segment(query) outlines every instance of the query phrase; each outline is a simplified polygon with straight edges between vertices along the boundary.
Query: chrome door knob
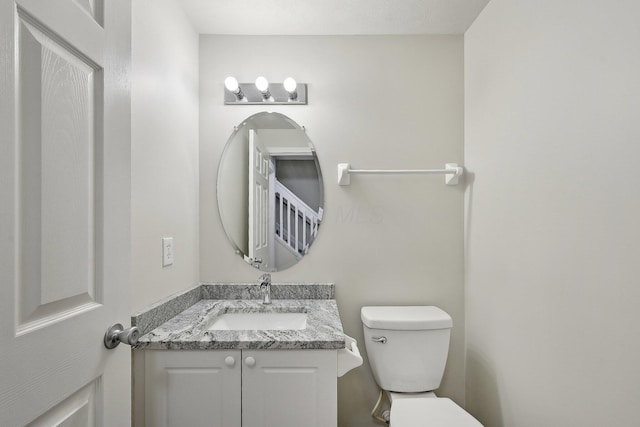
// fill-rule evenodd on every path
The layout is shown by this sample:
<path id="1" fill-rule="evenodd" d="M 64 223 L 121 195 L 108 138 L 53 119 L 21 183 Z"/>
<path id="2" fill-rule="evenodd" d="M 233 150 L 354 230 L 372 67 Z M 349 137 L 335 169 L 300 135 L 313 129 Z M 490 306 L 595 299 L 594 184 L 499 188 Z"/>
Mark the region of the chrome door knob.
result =
<path id="1" fill-rule="evenodd" d="M 109 328 L 105 334 L 104 339 L 104 344 L 107 349 L 112 349 L 118 346 L 121 342 L 130 345 L 135 345 L 137 342 L 140 335 L 139 329 L 135 326 L 130 328 L 124 329 L 123 324 L 115 324 Z"/>

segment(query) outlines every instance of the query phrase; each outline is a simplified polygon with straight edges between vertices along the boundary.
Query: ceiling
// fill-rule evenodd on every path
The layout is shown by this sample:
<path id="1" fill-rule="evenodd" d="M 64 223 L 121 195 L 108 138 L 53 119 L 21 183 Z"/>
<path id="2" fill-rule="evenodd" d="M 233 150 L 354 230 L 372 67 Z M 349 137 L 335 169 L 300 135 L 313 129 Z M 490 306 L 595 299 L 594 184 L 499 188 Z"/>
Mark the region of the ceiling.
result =
<path id="1" fill-rule="evenodd" d="M 463 34 L 490 0 L 179 0 L 189 18 L 199 33 L 206 34 L 251 35 L 389 35 L 412 34 Z"/>

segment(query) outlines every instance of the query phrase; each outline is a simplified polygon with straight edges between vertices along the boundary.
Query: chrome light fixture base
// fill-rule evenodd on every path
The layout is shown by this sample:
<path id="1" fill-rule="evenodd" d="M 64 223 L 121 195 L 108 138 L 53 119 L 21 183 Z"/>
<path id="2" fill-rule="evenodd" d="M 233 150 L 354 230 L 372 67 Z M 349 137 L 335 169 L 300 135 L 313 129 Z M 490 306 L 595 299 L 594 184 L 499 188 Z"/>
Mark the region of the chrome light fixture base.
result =
<path id="1" fill-rule="evenodd" d="M 262 93 L 256 87 L 254 83 L 239 83 L 239 88 L 244 95 L 244 99 L 238 99 L 234 93 L 224 87 L 224 105 L 307 105 L 307 85 L 303 83 L 297 83 L 296 92 L 297 96 L 291 99 L 291 94 L 284 88 L 284 84 L 280 83 L 269 83 L 268 90 L 273 100 L 265 100 Z"/>

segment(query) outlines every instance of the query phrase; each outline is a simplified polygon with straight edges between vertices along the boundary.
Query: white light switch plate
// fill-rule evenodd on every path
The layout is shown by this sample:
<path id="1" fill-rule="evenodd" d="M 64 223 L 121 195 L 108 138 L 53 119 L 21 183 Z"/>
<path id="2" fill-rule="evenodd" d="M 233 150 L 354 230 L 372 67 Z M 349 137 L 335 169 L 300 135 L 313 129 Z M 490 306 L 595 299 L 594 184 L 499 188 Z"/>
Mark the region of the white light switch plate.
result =
<path id="1" fill-rule="evenodd" d="M 173 264 L 174 255 L 173 252 L 173 237 L 162 238 L 162 244 L 163 264 L 162 262 L 163 267 L 169 266 Z"/>

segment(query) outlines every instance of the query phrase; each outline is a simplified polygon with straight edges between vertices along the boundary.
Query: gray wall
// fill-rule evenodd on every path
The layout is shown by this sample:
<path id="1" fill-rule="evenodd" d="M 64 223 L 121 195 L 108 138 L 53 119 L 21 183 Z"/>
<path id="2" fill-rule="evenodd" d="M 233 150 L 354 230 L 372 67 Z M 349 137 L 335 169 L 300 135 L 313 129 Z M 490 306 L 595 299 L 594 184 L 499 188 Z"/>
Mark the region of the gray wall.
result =
<path id="1" fill-rule="evenodd" d="M 137 0 L 132 3 L 132 215 L 132 310 L 136 311 L 171 294 L 197 283 L 199 272 L 198 188 L 199 184 L 198 157 L 198 113 L 199 103 L 198 37 L 176 0 Z M 162 237 L 174 237 L 174 265 L 162 268 Z"/>
<path id="2" fill-rule="evenodd" d="M 439 394 L 464 403 L 463 199 L 463 187 L 445 186 L 443 176 L 354 176 L 350 187 L 339 187 L 336 182 L 336 163 L 349 162 L 359 168 L 442 168 L 445 162 L 463 163 L 463 37 L 454 36 L 304 37 L 200 36 L 200 280 L 210 281 L 256 280 L 260 274 L 234 254 L 221 225 L 216 204 L 216 178 L 220 156 L 233 127 L 252 114 L 265 109 L 258 106 L 224 106 L 222 102 L 224 77 L 234 75 L 241 82 L 251 82 L 260 74 L 277 83 L 290 75 L 309 85 L 309 106 L 271 106 L 269 110 L 283 113 L 305 127 L 316 148 L 325 181 L 325 214 L 320 232 L 308 256 L 291 269 L 273 275 L 273 281 L 335 281 L 337 288 L 337 300 L 346 332 L 358 339 L 364 352 L 359 308 L 364 305 L 435 304 L 450 313 L 455 321 L 447 371 Z M 377 396 L 377 389 L 367 363 L 339 380 L 339 420 L 342 427 L 377 426 L 369 415 Z"/>
<path id="3" fill-rule="evenodd" d="M 317 171 L 316 160 L 288 160 L 276 160 L 276 178 L 311 208 L 317 213 L 322 203 L 322 188 L 318 184 L 319 177 Z"/>
<path id="4" fill-rule="evenodd" d="M 636 1 L 520 1 L 492 0 L 465 35 L 465 155 L 467 167 L 474 177 L 466 195 L 467 407 L 488 426 L 638 426 L 637 403 L 640 399 L 640 344 L 638 328 L 640 321 L 640 194 L 636 171 L 640 150 L 640 4 Z"/>

